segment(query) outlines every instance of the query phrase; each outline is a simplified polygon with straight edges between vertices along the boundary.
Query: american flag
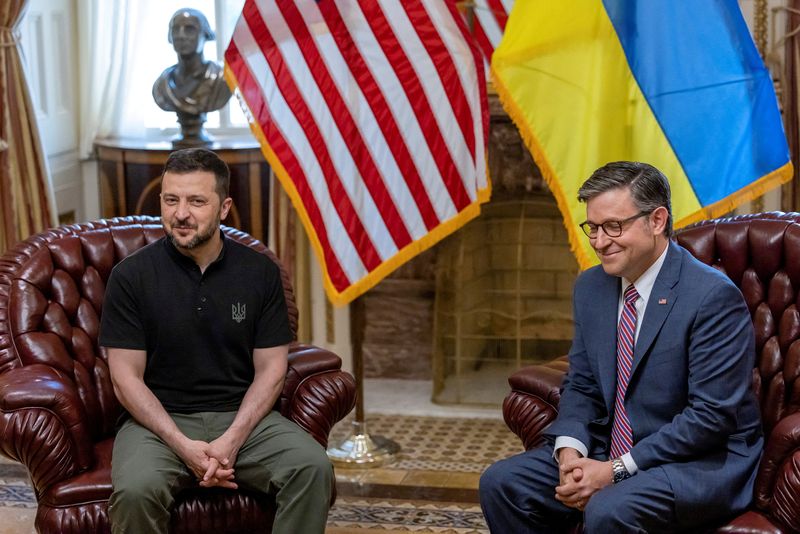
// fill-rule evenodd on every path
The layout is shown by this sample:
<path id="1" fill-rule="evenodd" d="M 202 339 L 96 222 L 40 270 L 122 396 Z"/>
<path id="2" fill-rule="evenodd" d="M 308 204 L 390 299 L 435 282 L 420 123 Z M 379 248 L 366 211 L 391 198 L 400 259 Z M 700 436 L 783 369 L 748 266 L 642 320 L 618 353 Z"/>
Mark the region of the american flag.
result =
<path id="1" fill-rule="evenodd" d="M 490 193 L 486 169 L 488 111 L 483 60 L 453 2 L 438 0 L 247 0 L 225 55 L 226 79 L 236 88 L 262 150 L 295 206 L 321 263 L 328 297 L 336 304 L 345 304 L 370 288 L 397 267 L 475 217 Z"/>
<path id="2" fill-rule="evenodd" d="M 483 55 L 487 68 L 491 61 L 492 54 L 502 38 L 507 20 L 515 0 L 474 0 L 466 4 L 472 10 L 464 10 L 465 15 L 471 12 L 472 26 L 472 33 Z"/>

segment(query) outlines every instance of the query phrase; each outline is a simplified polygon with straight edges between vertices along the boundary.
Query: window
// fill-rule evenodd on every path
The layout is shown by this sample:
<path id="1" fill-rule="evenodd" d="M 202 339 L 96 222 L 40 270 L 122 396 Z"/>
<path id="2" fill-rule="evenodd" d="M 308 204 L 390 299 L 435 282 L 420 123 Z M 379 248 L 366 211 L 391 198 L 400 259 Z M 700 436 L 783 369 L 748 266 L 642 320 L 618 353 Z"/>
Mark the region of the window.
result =
<path id="1" fill-rule="evenodd" d="M 162 110 L 156 104 L 151 95 L 152 84 L 163 70 L 177 63 L 177 55 L 168 40 L 169 22 L 172 15 L 178 10 L 187 6 L 198 10 L 205 15 L 216 34 L 216 39 L 205 44 L 204 59 L 216 61 L 221 64 L 233 30 L 243 7 L 244 0 L 194 0 L 190 2 L 183 0 L 160 0 L 157 4 L 148 9 L 143 30 L 148 35 L 142 41 L 142 51 L 136 54 L 132 68 L 132 83 L 136 86 L 131 88 L 136 95 L 131 99 L 139 102 L 148 138 L 174 134 L 178 127 L 175 113 Z M 232 97 L 226 106 L 217 112 L 208 113 L 205 127 L 210 130 L 226 131 L 231 132 L 248 128 L 248 124 L 236 97 Z"/>

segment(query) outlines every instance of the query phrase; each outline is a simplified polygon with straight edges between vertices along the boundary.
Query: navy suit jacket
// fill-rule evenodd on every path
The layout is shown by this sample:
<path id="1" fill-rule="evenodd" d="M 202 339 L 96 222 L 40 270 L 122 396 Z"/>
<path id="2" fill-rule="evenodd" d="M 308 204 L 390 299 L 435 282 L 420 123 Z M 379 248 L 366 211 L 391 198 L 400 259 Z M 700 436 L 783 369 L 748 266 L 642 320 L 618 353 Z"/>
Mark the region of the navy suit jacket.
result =
<path id="1" fill-rule="evenodd" d="M 755 475 L 763 444 L 759 410 L 751 387 L 754 362 L 754 334 L 751 318 L 741 293 L 727 276 L 700 262 L 680 246 L 670 242 L 665 261 L 652 289 L 634 352 L 632 372 L 624 403 L 633 431 L 634 445 L 630 452 L 640 470 L 662 467 L 672 486 L 678 520 L 698 514 L 719 515 L 744 509 L 752 498 Z M 620 278 L 607 275 L 599 265 L 582 273 L 576 282 L 573 296 L 575 333 L 569 357 L 569 371 L 562 388 L 558 417 L 545 433 L 550 439 L 562 435 L 576 438 L 586 445 L 591 457 L 607 460 L 616 387 L 616 342 Z"/>

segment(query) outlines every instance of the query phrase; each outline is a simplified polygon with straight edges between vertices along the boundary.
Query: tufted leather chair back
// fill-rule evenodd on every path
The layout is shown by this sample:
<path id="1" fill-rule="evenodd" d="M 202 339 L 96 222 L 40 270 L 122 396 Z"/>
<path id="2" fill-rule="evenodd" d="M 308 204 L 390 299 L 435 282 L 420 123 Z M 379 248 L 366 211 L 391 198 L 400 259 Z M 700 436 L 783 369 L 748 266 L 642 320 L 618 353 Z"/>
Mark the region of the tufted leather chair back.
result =
<path id="1" fill-rule="evenodd" d="M 107 503 L 112 492 L 111 465 L 115 426 L 121 408 L 114 395 L 105 352 L 96 344 L 106 283 L 115 264 L 136 250 L 164 236 L 159 218 L 134 216 L 61 227 L 30 237 L 0 257 L 0 453 L 22 463 L 28 471 L 38 504 L 35 522 L 36 531 L 45 534 L 111 533 Z M 289 347 L 288 371 L 275 409 L 302 428 L 325 448 L 331 428 L 351 411 L 355 403 L 356 389 L 353 376 L 341 370 L 341 358 L 322 348 L 293 342 Z M 276 509 L 274 496 L 253 491 L 203 490 L 196 488 L 181 493 L 172 510 L 170 531 L 176 534 L 270 532 Z M 280 263 L 264 245 L 241 231 L 223 227 L 226 236 L 272 258 L 280 267 L 291 329 L 296 334 L 298 314 L 289 278 Z"/>
<path id="2" fill-rule="evenodd" d="M 676 240 L 697 258 L 725 273 L 741 290 L 752 317 L 755 333 L 756 363 L 753 373 L 753 387 L 759 401 L 766 442 L 754 489 L 754 508 L 720 530 L 727 532 L 782 532 L 774 526 L 781 525 L 793 532 L 800 523 L 800 487 L 797 476 L 800 457 L 797 448 L 800 438 L 800 339 L 800 213 L 779 213 L 775 212 L 739 216 L 701 222 L 677 232 Z"/>
<path id="3" fill-rule="evenodd" d="M 36 364 L 45 364 L 75 384 L 84 413 L 74 415 L 73 437 L 83 460 L 78 468 L 87 469 L 91 460 L 92 444 L 113 435 L 120 407 L 115 397 L 104 352 L 97 344 L 99 323 L 106 283 L 115 264 L 136 250 L 164 236 L 160 220 L 154 217 L 132 216 L 84 224 L 71 225 L 51 230 L 24 242 L 4 256 L 0 268 L 0 310 L 7 312 L 7 317 L 0 317 L 0 375 L 11 369 Z M 222 227 L 227 236 L 268 255 L 280 265 L 270 250 L 249 235 L 234 229 Z M 296 333 L 298 313 L 288 276 L 282 265 L 281 272 L 292 331 Z"/>
<path id="4" fill-rule="evenodd" d="M 800 411 L 800 302 L 800 213 L 779 213 L 775 212 L 737 216 L 732 218 L 703 221 L 677 232 L 677 241 L 699 259 L 725 273 L 742 291 L 753 320 L 756 344 L 756 366 L 753 372 L 755 391 L 760 402 L 765 436 L 769 434 L 778 422 L 787 415 Z"/>

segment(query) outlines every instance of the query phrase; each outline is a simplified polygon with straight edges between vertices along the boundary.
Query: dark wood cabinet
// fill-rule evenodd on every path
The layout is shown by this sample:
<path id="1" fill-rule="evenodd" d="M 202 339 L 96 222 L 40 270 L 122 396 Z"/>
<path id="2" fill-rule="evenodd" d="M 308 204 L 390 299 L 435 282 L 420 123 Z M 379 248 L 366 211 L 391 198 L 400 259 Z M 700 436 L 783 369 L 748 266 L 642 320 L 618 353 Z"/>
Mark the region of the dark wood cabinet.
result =
<path id="1" fill-rule="evenodd" d="M 127 215 L 160 215 L 159 197 L 161 172 L 166 161 L 173 148 L 170 142 L 148 142 L 143 140 L 121 139 L 105 139 L 96 141 L 95 146 L 98 158 L 101 214 L 104 218 Z M 240 229 L 266 243 L 268 238 L 270 169 L 255 140 L 247 138 L 217 140 L 209 148 L 217 153 L 229 166 L 231 175 L 230 195 L 233 200 L 233 207 L 224 224 Z"/>

